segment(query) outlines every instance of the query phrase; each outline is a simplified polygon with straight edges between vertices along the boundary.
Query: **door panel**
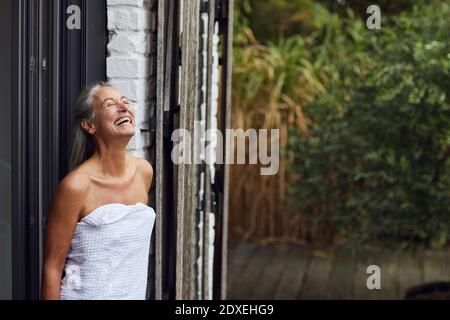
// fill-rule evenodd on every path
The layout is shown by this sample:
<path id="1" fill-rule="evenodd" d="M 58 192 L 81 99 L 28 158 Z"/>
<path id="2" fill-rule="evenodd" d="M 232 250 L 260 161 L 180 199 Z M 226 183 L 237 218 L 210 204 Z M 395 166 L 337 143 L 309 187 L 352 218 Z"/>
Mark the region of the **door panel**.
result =
<path id="1" fill-rule="evenodd" d="M 10 112 L 12 116 L 0 117 L 1 134 L 0 159 L 7 159 L 0 162 L 1 200 L 0 207 L 0 298 L 31 299 L 39 298 L 46 218 L 57 183 L 67 173 L 68 149 L 72 127 L 71 119 L 76 96 L 87 83 L 106 80 L 106 0 L 87 1 L 83 0 L 69 2 L 79 5 L 83 16 L 81 30 L 67 30 L 66 25 L 68 0 L 0 0 L 1 40 L 8 39 L 10 44 L 3 47 L 12 52 L 8 59 L 6 51 L 1 51 L 1 83 L 3 102 L 8 109 L 2 108 L 3 114 Z M 2 167 L 6 167 L 11 161 L 10 185 Z M 4 187 L 10 191 L 9 202 L 11 208 L 8 212 L 7 192 L 3 192 Z M 12 246 L 12 257 L 7 262 L 8 250 Z M 10 150 L 9 159 L 6 150 Z"/>
<path id="2" fill-rule="evenodd" d="M 0 50 L 0 95 L 2 98 L 2 104 L 1 108 L 2 114 L 0 118 L 0 300 L 11 299 L 12 295 L 12 278 L 11 247 L 12 243 L 11 238 L 11 231 L 12 227 L 11 220 L 11 48 L 11 30 L 12 0 L 1 0 L 0 5 L 1 18 L 0 21 L 0 38 L 4 44 Z"/>

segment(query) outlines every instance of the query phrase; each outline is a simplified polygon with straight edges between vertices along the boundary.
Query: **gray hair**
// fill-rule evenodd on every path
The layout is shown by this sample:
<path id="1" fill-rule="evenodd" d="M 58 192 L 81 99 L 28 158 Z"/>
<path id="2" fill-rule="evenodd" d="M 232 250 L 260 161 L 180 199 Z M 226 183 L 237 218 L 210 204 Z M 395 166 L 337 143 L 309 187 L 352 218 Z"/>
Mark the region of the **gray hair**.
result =
<path id="1" fill-rule="evenodd" d="M 95 115 L 94 110 L 94 95 L 103 87 L 113 87 L 109 82 L 98 82 L 89 85 L 81 92 L 76 102 L 75 119 L 75 125 L 73 135 L 73 141 L 69 164 L 69 170 L 72 170 L 94 154 L 96 147 L 93 139 L 81 126 L 81 122 L 85 119 L 91 122 L 94 118 Z"/>

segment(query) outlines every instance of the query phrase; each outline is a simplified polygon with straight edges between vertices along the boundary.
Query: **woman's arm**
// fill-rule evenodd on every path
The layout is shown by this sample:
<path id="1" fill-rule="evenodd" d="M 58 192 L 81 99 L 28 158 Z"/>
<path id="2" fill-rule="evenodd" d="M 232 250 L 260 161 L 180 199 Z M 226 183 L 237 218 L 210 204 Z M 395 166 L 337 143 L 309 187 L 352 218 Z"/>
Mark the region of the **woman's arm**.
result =
<path id="1" fill-rule="evenodd" d="M 55 193 L 51 209 L 49 214 L 45 242 L 45 249 L 42 279 L 42 283 L 41 298 L 46 300 L 49 299 L 60 299 L 60 287 L 66 259 L 70 245 L 83 204 L 87 190 L 87 185 L 82 178 L 69 175 L 61 181 Z"/>

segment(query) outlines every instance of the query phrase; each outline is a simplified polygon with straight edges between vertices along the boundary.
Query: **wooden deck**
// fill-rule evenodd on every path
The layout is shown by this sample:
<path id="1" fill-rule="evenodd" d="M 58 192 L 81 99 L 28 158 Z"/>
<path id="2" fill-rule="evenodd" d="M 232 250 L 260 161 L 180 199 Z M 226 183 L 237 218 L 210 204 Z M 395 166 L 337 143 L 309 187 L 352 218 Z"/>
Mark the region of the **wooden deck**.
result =
<path id="1" fill-rule="evenodd" d="M 421 284 L 439 281 L 450 281 L 450 250 L 432 251 L 419 251 L 414 254 L 405 252 L 392 252 L 375 248 L 367 248 L 353 254 L 348 250 L 338 247 L 311 248 L 302 246 L 281 244 L 262 246 L 250 241 L 234 241 L 229 243 L 228 270 L 228 299 L 332 299 L 403 299 L 407 289 Z M 369 276 L 366 272 L 367 267 L 373 264 L 381 267 L 381 290 L 369 290 L 365 284 Z"/>

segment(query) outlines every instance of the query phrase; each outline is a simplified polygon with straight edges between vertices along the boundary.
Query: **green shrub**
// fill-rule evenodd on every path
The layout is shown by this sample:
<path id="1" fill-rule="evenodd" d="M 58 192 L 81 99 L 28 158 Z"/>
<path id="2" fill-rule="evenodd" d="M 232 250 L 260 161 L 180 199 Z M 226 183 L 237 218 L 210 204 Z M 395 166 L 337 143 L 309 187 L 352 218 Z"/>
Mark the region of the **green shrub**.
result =
<path id="1" fill-rule="evenodd" d="M 308 139 L 293 130 L 290 135 L 289 152 L 295 160 L 289 170 L 299 177 L 290 187 L 292 204 L 305 219 L 311 232 L 332 228 L 335 233 L 342 235 L 356 243 L 377 240 L 395 245 L 404 244 L 412 245 L 420 243 L 441 247 L 450 240 L 450 44 L 449 40 L 450 20 L 450 7 L 444 2 L 438 1 L 420 5 L 395 17 L 384 18 L 381 30 L 367 30 L 360 19 L 346 19 L 324 31 L 329 35 L 317 37 L 324 43 L 315 47 L 314 62 L 317 70 L 325 70 L 330 77 L 325 93 L 316 98 L 303 109 L 312 124 L 309 129 L 310 135 Z"/>

